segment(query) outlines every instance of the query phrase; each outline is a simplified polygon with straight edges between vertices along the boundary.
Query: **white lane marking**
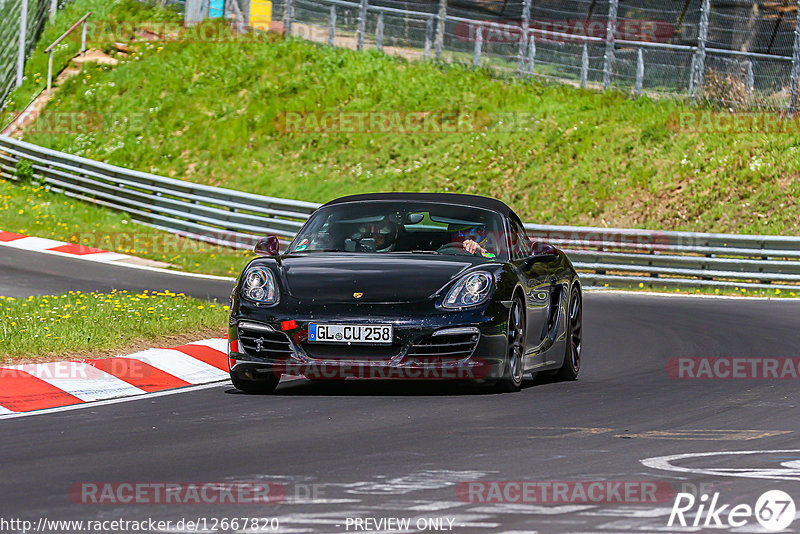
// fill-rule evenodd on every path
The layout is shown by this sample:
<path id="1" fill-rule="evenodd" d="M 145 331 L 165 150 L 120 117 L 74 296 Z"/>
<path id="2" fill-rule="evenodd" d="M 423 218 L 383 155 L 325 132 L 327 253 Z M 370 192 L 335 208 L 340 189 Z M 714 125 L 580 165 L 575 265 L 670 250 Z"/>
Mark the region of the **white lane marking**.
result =
<path id="1" fill-rule="evenodd" d="M 80 255 L 76 255 L 85 259 L 101 262 L 116 261 L 132 258 L 132 256 L 130 256 L 113 252 L 99 252 L 93 253 Z M 67 254 L 71 256 L 75 256 L 75 255 Z"/>
<path id="2" fill-rule="evenodd" d="M 125 356 L 128 358 L 137 359 L 192 384 L 211 382 L 228 378 L 229 374 L 215 367 L 176 350 L 168 349 L 150 349 Z"/>
<path id="3" fill-rule="evenodd" d="M 8 246 L 14 248 L 33 251 L 40 251 L 61 246 L 68 244 L 66 243 L 54 240 L 36 237 L 26 237 L 23 238 L 3 243 Z"/>
<path id="4" fill-rule="evenodd" d="M 585 292 L 595 295 L 619 295 L 626 296 L 633 295 L 655 297 L 686 298 L 701 298 L 719 300 L 732 299 L 736 300 L 759 301 L 782 302 L 799 303 L 800 299 L 787 297 L 752 296 L 718 295 L 714 294 L 666 292 L 653 292 L 649 291 L 609 289 L 595 286 L 583 287 Z M 774 287 L 780 289 L 779 285 Z"/>
<path id="5" fill-rule="evenodd" d="M 187 345 L 196 345 L 205 346 L 226 354 L 228 354 L 228 340 L 223 338 L 211 338 L 190 343 Z"/>
<path id="6" fill-rule="evenodd" d="M 666 516 L 671 513 L 671 508 L 598 508 L 600 509 L 581 512 L 580 515 L 585 516 L 607 516 L 616 517 L 639 518 L 651 518 L 655 517 Z"/>
<path id="7" fill-rule="evenodd" d="M 438 502 L 432 502 L 413 506 L 409 506 L 407 509 L 411 511 L 437 511 L 455 508 L 458 507 L 465 506 L 469 503 L 464 502 L 444 501 L 440 501 Z"/>
<path id="8" fill-rule="evenodd" d="M 676 472 L 745 478 L 759 478 L 777 480 L 789 480 L 796 481 L 800 480 L 800 466 L 792 462 L 788 467 L 784 465 L 781 469 L 775 468 L 690 468 L 671 465 L 674 461 L 683 459 L 727 455 L 783 454 L 795 454 L 800 453 L 800 449 L 790 449 L 788 450 L 765 450 L 743 451 L 730 451 L 680 454 L 650 458 L 639 460 L 644 465 L 649 468 Z"/>
<path id="9" fill-rule="evenodd" d="M 26 364 L 3 367 L 7 369 L 13 369 L 25 372 L 49 384 L 86 402 L 101 400 L 117 397 L 143 394 L 145 392 L 112 375 L 83 362 L 75 361 L 63 361 L 38 364 Z"/>
<path id="10" fill-rule="evenodd" d="M 0 415 L 0 420 L 43 415 L 61 412 L 85 409 L 89 409 L 103 406 L 128 402 L 153 399 L 153 398 L 191 392 L 218 387 L 232 387 L 228 379 L 227 381 L 208 384 L 190 386 L 130 397 L 119 398 L 80 404 L 52 408 L 27 412 L 13 413 L 4 415 Z"/>
<path id="11" fill-rule="evenodd" d="M 95 261 L 95 263 L 103 263 L 114 266 L 160 273 L 164 274 L 187 277 L 222 281 L 235 282 L 236 278 L 221 276 L 187 272 L 160 268 L 118 261 L 100 262 Z M 48 254 L 61 257 L 87 261 L 93 261 L 90 254 L 84 256 L 49 250 L 37 250 L 31 251 L 43 254 Z M 0 241 L 0 246 L 8 246 L 13 247 L 13 243 L 32 238 L 23 238 L 23 239 L 7 242 Z M 56 246 L 61 246 L 68 243 L 56 242 Z M 24 247 L 14 247 L 18 249 Z"/>
<path id="12" fill-rule="evenodd" d="M 14 412 L 2 406 L 0 406 L 0 416 L 8 414 L 12 414 L 16 412 Z"/>
<path id="13" fill-rule="evenodd" d="M 395 478 L 370 482 L 360 482 L 345 484 L 336 484 L 347 489 L 346 492 L 352 494 L 367 494 L 380 495 L 405 494 L 415 491 L 436 489 L 448 487 L 463 481 L 470 481 L 485 476 L 486 472 L 476 471 L 431 470 L 426 472 L 417 473 Z"/>

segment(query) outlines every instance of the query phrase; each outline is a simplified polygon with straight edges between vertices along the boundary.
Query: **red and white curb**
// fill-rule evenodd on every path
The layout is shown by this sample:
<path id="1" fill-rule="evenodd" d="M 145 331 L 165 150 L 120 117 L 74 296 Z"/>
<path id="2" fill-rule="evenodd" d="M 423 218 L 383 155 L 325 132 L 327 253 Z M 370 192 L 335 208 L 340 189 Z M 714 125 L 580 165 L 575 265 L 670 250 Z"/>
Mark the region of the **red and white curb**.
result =
<path id="1" fill-rule="evenodd" d="M 164 268 L 170 266 L 163 262 L 99 249 L 78 244 L 31 236 L 0 230 L 0 245 L 19 249 L 79 259 L 150 271 L 167 273 L 179 276 L 227 281 L 231 281 L 235 278 L 221 276 L 187 272 Z"/>
<path id="2" fill-rule="evenodd" d="M 87 403 L 123 397 L 135 396 L 194 385 L 207 384 L 229 379 L 227 339 L 213 338 L 171 348 L 150 349 L 125 356 L 102 359 L 93 359 L 35 364 L 26 364 L 0 367 L 0 415 L 5 415 Z"/>
<path id="3" fill-rule="evenodd" d="M 0 244 L 7 246 L 24 250 L 55 253 L 73 257 L 77 256 L 87 259 L 91 259 L 95 261 L 110 262 L 131 259 L 132 256 L 116 253 L 72 243 L 68 243 L 44 238 L 32 237 L 20 234 L 4 231 L 0 231 Z"/>

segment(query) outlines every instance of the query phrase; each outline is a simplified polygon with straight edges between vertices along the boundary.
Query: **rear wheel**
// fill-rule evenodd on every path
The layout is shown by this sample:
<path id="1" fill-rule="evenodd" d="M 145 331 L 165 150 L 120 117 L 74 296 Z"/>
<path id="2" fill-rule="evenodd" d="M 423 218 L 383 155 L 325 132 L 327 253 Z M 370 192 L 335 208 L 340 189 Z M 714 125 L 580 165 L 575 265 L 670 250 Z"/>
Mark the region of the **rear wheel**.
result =
<path id="1" fill-rule="evenodd" d="M 266 374 L 263 378 L 253 379 L 242 378 L 239 374 L 231 372 L 231 380 L 235 388 L 246 393 L 253 394 L 268 394 L 273 392 L 277 386 L 281 378 L 272 374 Z"/>
<path id="2" fill-rule="evenodd" d="M 571 292 L 567 310 L 567 325 L 566 346 L 564 360 L 562 367 L 558 370 L 556 377 L 561 380 L 576 380 L 580 370 L 581 360 L 582 336 L 582 299 L 580 290 L 578 286 L 574 286 Z"/>
<path id="3" fill-rule="evenodd" d="M 524 357 L 525 321 L 523 307 L 522 303 L 519 298 L 515 298 L 512 305 L 509 316 L 507 335 L 507 354 L 506 367 L 504 375 L 497 383 L 497 389 L 502 392 L 514 392 L 519 391 L 521 387 L 524 367 Z"/>

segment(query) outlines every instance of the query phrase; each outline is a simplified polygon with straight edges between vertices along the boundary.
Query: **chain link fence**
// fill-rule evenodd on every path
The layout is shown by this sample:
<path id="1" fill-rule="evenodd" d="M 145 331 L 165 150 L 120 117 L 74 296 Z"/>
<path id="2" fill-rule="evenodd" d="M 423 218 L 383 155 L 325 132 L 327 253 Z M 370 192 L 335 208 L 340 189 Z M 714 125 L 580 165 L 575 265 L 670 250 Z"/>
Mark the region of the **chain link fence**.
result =
<path id="1" fill-rule="evenodd" d="M 659 95 L 684 96 L 711 101 L 738 109 L 759 108 L 794 111 L 797 106 L 797 79 L 800 74 L 800 38 L 797 31 L 798 1 L 778 0 L 711 2 L 707 0 L 674 0 L 666 3 L 653 0 L 441 0 L 433 2 L 409 0 L 275 0 L 273 10 L 287 33 L 319 42 L 355 48 L 374 47 L 411 58 L 430 57 L 447 62 L 460 62 L 520 75 L 542 77 L 576 85 Z"/>
<path id="2" fill-rule="evenodd" d="M 0 0 L 0 109 L 8 96 L 17 86 L 21 85 L 25 61 L 33 49 L 49 17 L 54 16 L 57 9 L 63 6 L 66 0 Z"/>

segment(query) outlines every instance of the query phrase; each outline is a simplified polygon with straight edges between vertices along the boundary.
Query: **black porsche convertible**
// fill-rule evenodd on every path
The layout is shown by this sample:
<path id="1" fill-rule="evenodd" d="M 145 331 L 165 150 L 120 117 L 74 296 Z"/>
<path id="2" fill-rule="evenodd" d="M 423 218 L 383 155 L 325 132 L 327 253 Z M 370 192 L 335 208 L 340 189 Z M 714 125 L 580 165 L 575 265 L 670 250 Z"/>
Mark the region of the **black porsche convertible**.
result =
<path id="1" fill-rule="evenodd" d="M 525 373 L 547 372 L 567 381 L 576 379 L 581 366 L 582 296 L 579 278 L 566 254 L 547 243 L 530 241 L 518 216 L 500 200 L 470 195 L 419 193 L 379 193 L 348 196 L 326 203 L 314 213 L 282 254 L 275 235 L 259 241 L 255 250 L 261 255 L 246 266 L 234 287 L 229 325 L 230 373 L 234 387 L 249 393 L 271 393 L 283 375 L 302 375 L 313 380 L 339 380 L 350 378 L 461 380 L 492 385 L 501 391 L 519 391 Z"/>

